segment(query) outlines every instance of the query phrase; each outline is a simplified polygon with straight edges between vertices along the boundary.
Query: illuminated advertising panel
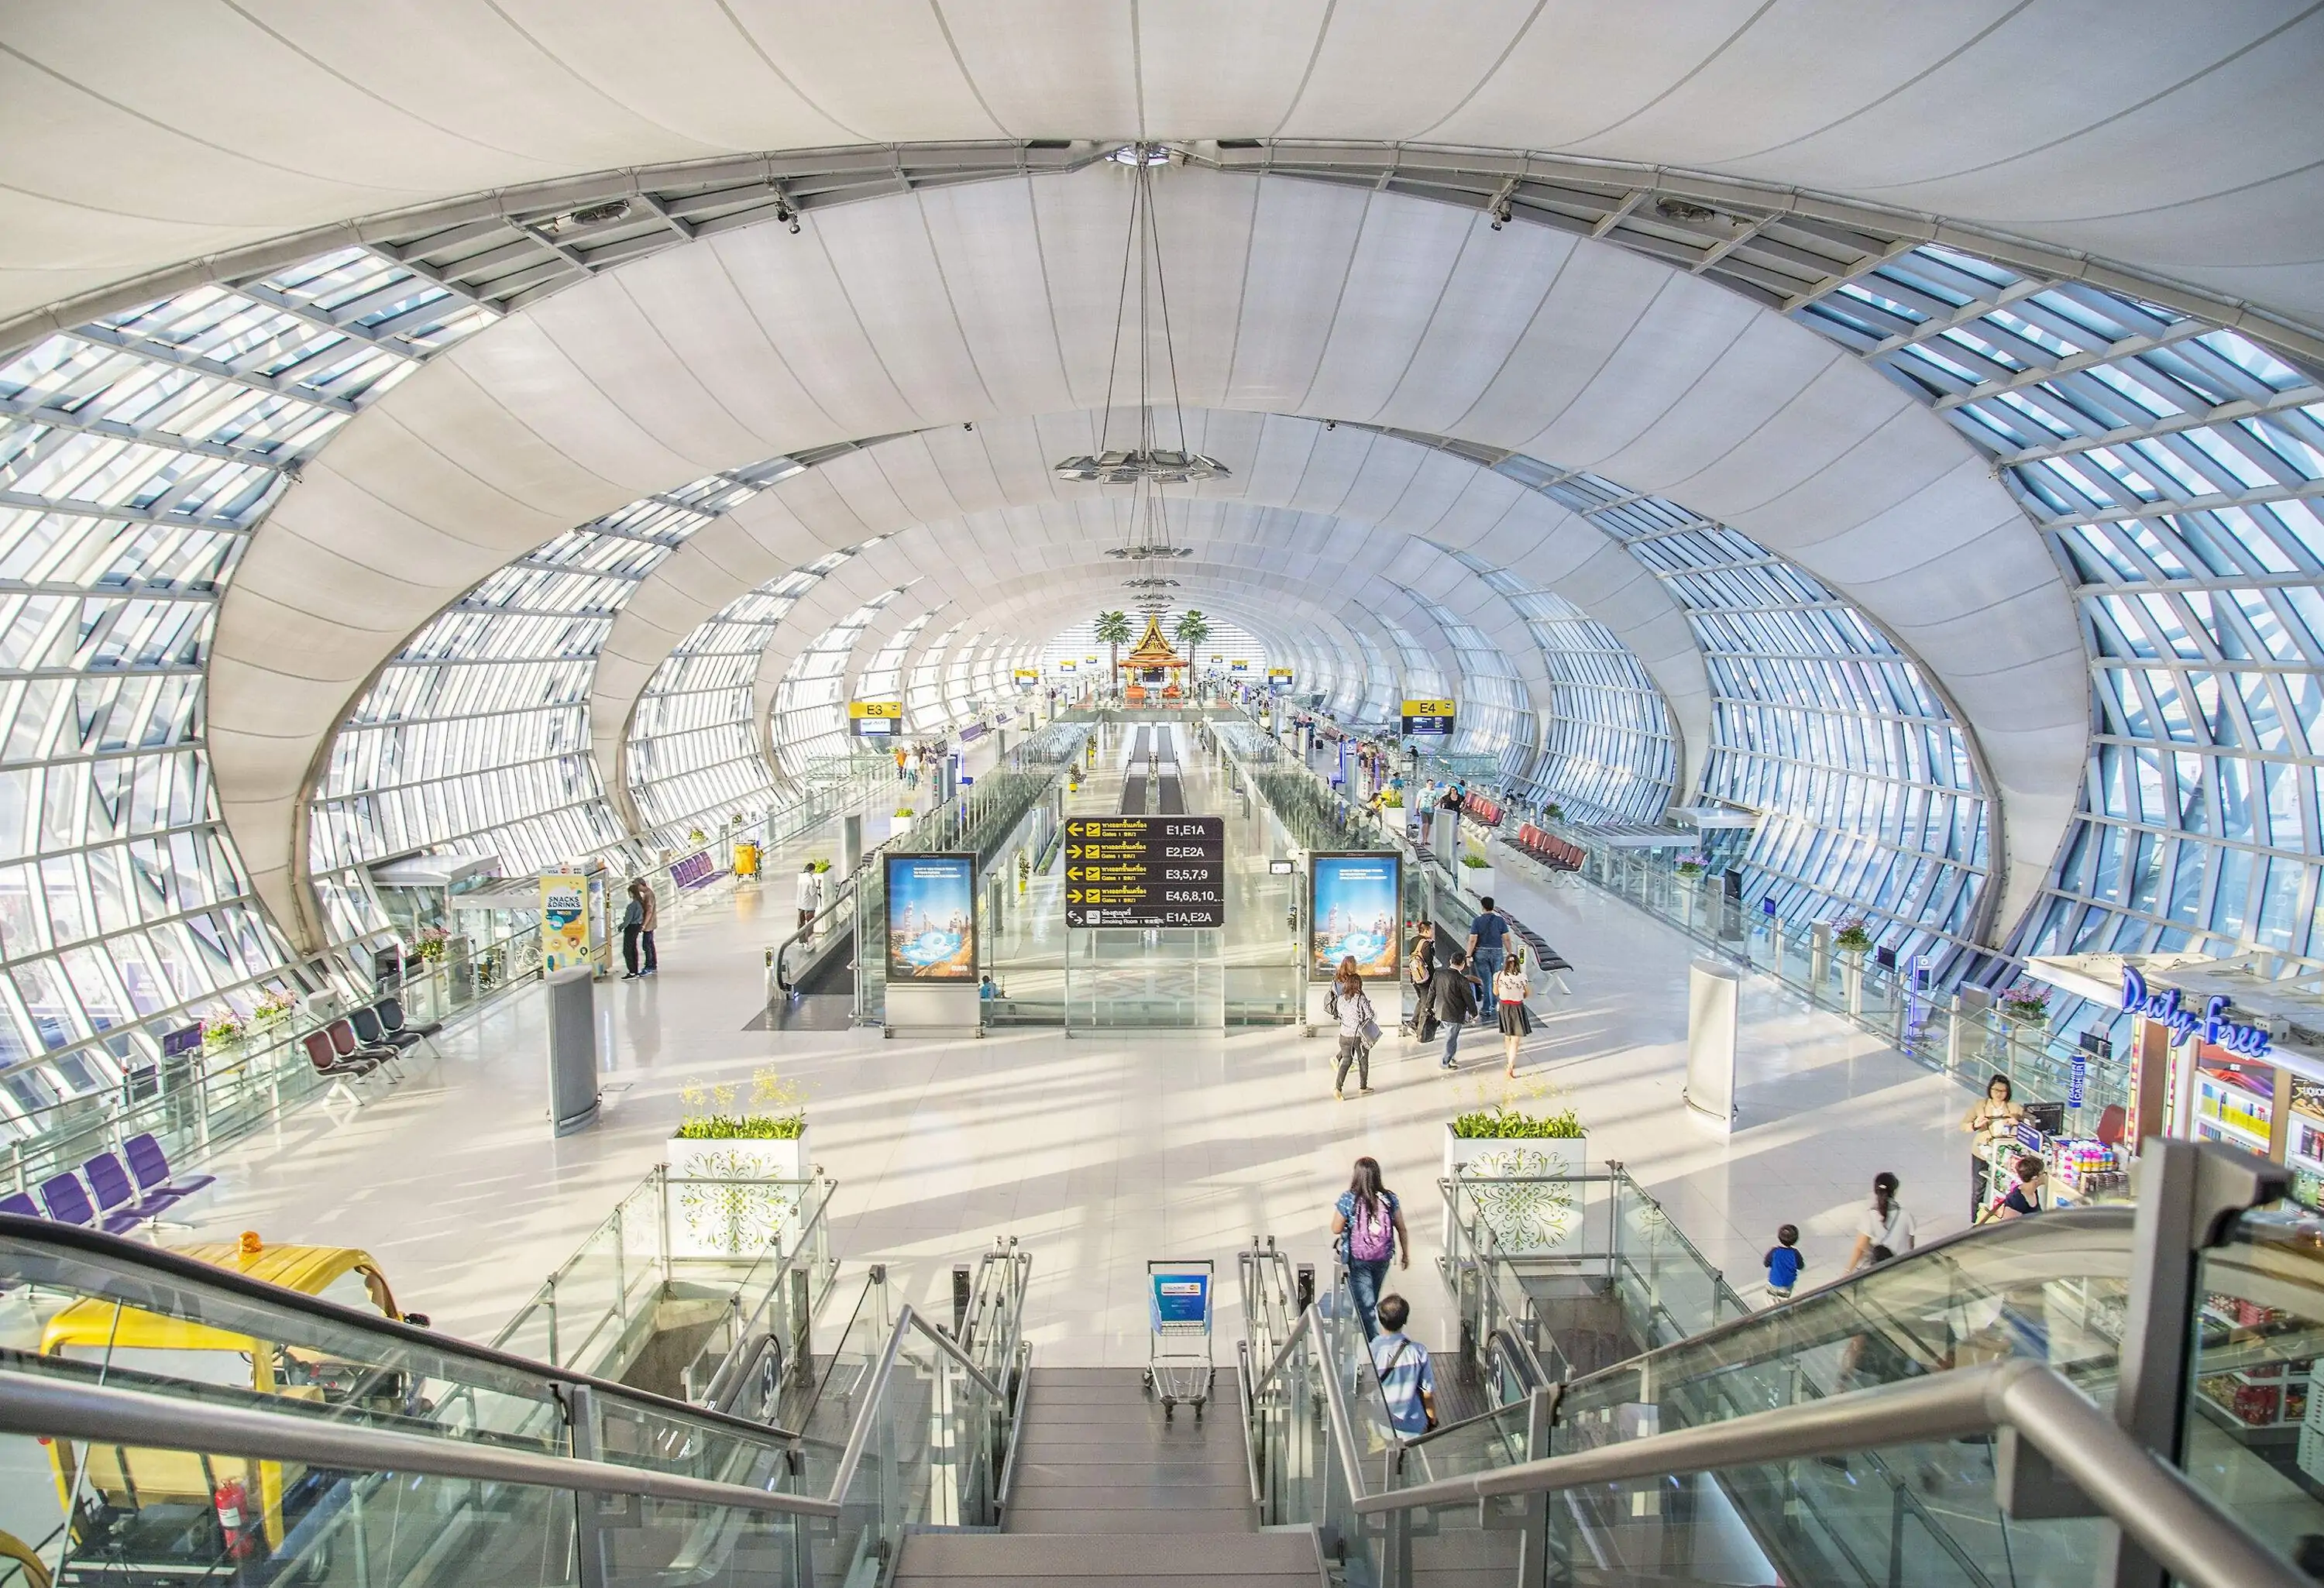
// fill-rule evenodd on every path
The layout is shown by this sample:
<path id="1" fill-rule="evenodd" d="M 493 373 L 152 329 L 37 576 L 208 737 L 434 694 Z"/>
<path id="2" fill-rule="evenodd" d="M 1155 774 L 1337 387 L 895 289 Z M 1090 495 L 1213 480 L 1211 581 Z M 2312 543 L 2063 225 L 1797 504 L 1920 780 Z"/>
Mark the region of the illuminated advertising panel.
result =
<path id="1" fill-rule="evenodd" d="M 885 856 L 887 928 L 887 974 L 890 982 L 974 983 L 977 977 L 974 856 L 964 854 L 890 854 Z"/>
<path id="2" fill-rule="evenodd" d="M 1310 971 L 1312 980 L 1331 980 L 1345 959 L 1354 959 L 1359 975 L 1369 981 L 1393 981 L 1399 974 L 1400 857 L 1389 853 L 1314 854 L 1310 857 Z"/>

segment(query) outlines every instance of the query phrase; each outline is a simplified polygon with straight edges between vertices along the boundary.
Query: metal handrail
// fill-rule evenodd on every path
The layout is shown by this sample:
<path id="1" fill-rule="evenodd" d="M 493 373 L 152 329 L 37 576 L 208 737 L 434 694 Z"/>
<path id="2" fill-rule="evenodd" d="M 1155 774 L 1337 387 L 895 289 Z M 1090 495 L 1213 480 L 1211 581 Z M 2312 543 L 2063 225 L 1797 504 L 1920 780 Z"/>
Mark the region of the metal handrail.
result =
<path id="1" fill-rule="evenodd" d="M 879 848 L 867 853 L 866 860 L 847 874 L 832 900 L 807 923 L 797 927 L 779 943 L 775 952 L 774 967 L 779 989 L 787 993 L 794 991 L 795 985 L 786 975 L 787 951 L 794 944 L 822 932 L 827 919 L 837 914 L 844 904 L 849 909 L 851 927 L 854 895 L 861 882 L 868 874 L 869 862 L 878 854 Z"/>
<path id="2" fill-rule="evenodd" d="M 2028 1444 L 2069 1484 L 2176 1576 L 2198 1588 L 2313 1588 L 2175 1468 L 2134 1441 L 2106 1411 L 2047 1364 L 2020 1361 L 1941 1373 L 1745 1417 L 1399 1489 L 1372 1491 L 1364 1482 L 1350 1414 L 1336 1371 L 1323 1372 L 1328 1416 L 1356 1513 L 1379 1516 L 1511 1496 L 1556 1493 L 1582 1487 L 1995 1434 L 2004 1436 L 1997 1503 L 2011 1510 L 2010 1474 L 2028 1464 L 2010 1442 Z M 1296 1345 L 1321 1332 L 1312 1310 L 1303 1314 L 1268 1371 L 1249 1383 L 1251 1404 L 1284 1369 Z"/>
<path id="3" fill-rule="evenodd" d="M 268 1460 L 294 1459 L 335 1471 L 407 1473 L 827 1518 L 839 1515 L 837 1502 L 630 1466 L 239 1408 L 188 1402 L 140 1391 L 71 1384 L 37 1375 L 0 1369 L 0 1431 L 33 1436 L 93 1439 L 121 1445 Z"/>
<path id="4" fill-rule="evenodd" d="M 844 1498 L 867 1444 L 908 1331 L 917 1330 L 946 1354 L 1001 1406 L 1010 1406 L 1010 1398 L 945 1334 L 922 1318 L 909 1304 L 903 1305 L 864 1394 L 862 1403 L 853 1424 L 828 1494 L 835 1508 Z"/>
<path id="5" fill-rule="evenodd" d="M 2033 1446 L 2067 1483 L 2180 1579 L 2201 1588 L 2313 1588 L 2309 1579 L 2277 1556 L 2180 1472 L 2139 1445 L 2102 1408 L 2047 1364 L 2018 1361 L 1868 1389 L 1820 1401 L 1384 1492 L 1356 1494 L 1352 1509 L 1364 1515 L 1475 1502 L 1496 1497 L 1554 1493 L 1590 1485 L 1636 1481 L 2002 1432 Z M 2025 1470 L 2023 1454 L 2005 1445 L 1997 1482 L 2005 1510 L 2013 1472 Z"/>
<path id="6" fill-rule="evenodd" d="M 463 1340 L 368 1311 L 256 1280 L 235 1271 L 152 1245 L 55 1221 L 0 1214 L 0 1239 L 15 1237 L 30 1244 L 65 1247 L 175 1279 L 231 1293 L 237 1297 L 377 1337 L 394 1346 L 418 1349 L 451 1361 L 478 1363 L 537 1378 L 553 1384 L 586 1386 L 629 1404 L 641 1404 L 680 1420 L 693 1420 L 758 1438 L 796 1441 L 798 1435 L 770 1425 L 752 1422 L 668 1397 Z"/>

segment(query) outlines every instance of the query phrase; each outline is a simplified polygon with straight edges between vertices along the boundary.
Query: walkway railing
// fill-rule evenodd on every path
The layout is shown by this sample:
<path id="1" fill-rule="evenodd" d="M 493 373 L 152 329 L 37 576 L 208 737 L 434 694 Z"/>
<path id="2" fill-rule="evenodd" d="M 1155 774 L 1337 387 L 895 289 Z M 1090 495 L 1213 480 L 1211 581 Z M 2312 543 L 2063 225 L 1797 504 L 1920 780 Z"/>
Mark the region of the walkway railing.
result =
<path id="1" fill-rule="evenodd" d="M 1828 924 L 1804 926 L 1752 911 L 1726 898 L 1718 875 L 1682 875 L 1674 860 L 1593 842 L 1590 830 L 1545 821 L 1544 826 L 1584 852 L 1579 878 L 1626 900 L 1720 956 L 1768 975 L 1817 1007 L 1840 1015 L 1926 1066 L 1979 1091 L 1992 1074 L 2008 1076 L 2019 1098 L 2072 1099 L 2077 1056 L 2053 1045 L 2047 1022 L 2025 1024 L 1983 1005 L 1981 992 L 1957 993 L 1931 989 L 1910 965 L 1884 966 L 1873 954 L 1838 949 Z M 2102 1110 L 2128 1101 L 2128 1057 L 2081 1057 L 2080 1109 L 2069 1109 L 2066 1135 L 2089 1136 Z M 1560 874 L 1510 846 L 1501 845 L 1496 861 L 1553 883 Z"/>
<path id="2" fill-rule="evenodd" d="M 1630 1354 L 1691 1336 L 1751 1313 L 1751 1306 L 1617 1160 L 1600 1171 L 1571 1176 L 1471 1176 L 1459 1168 L 1436 1183 L 1445 1213 L 1446 1239 L 1439 1270 L 1454 1298 L 1474 1365 L 1489 1379 L 1504 1369 L 1496 1353 L 1513 1353 L 1517 1373 L 1534 1383 L 1554 1382 L 1608 1364 L 1567 1360 L 1537 1291 L 1563 1290 L 1569 1297 L 1586 1294 L 1618 1309 Z M 1542 1229 L 1553 1223 L 1566 1233 L 1550 1251 L 1531 1251 Z"/>
<path id="3" fill-rule="evenodd" d="M 604 1373 L 652 1325 L 657 1306 L 675 1281 L 690 1279 L 729 1293 L 725 1304 L 738 1346 L 767 1332 L 787 1341 L 796 1337 L 801 1301 L 809 1314 L 819 1304 L 835 1271 L 825 1214 L 836 1184 L 827 1179 L 782 1180 L 677 1176 L 659 1165 L 626 1196 L 494 1337 L 492 1345 L 557 1367 Z M 679 1257 L 681 1229 L 701 1205 L 740 1246 L 755 1235 L 766 1237 L 759 1250 L 732 1256 Z M 807 1275 L 805 1297 L 792 1296 L 792 1272 Z"/>

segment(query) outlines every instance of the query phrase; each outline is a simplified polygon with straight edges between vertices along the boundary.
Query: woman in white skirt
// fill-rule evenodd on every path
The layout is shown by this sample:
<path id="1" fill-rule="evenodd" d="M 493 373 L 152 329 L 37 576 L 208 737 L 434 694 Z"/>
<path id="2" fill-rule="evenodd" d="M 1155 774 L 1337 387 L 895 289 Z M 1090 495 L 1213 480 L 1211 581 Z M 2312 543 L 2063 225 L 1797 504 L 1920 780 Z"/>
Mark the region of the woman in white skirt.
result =
<path id="1" fill-rule="evenodd" d="M 1522 951 L 1513 950 L 1493 979 L 1493 992 L 1497 1002 L 1499 1028 L 1502 1037 L 1505 1052 L 1505 1076 L 1515 1078 L 1521 1043 L 1530 1030 L 1530 1019 L 1525 1003 L 1530 989 L 1524 973 Z"/>

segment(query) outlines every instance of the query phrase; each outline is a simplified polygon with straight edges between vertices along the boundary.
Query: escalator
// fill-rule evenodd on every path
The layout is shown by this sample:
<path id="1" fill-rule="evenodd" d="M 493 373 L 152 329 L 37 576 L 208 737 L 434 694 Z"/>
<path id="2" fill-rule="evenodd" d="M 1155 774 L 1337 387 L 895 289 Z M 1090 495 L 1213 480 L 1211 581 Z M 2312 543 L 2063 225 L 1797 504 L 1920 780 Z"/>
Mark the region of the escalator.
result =
<path id="1" fill-rule="evenodd" d="M 991 1526 L 996 1521 L 1023 1361 L 1022 1307 L 1027 1263 L 1013 1249 L 988 1254 L 958 1343 L 905 1307 L 890 1310 L 876 1268 L 828 1344 L 779 1397 L 734 1399 L 770 1417 L 730 1415 L 433 1334 L 426 1328 L 282 1289 L 175 1253 L 51 1223 L 0 1216 L 0 1528 L 40 1546 L 5 1565 L 10 1580 L 166 1588 L 196 1583 L 347 1583 L 351 1588 L 716 1583 L 779 1588 L 877 1580 L 908 1529 Z M 103 1321 L 93 1347 L 51 1350 L 56 1319 L 81 1321 Z"/>
<path id="2" fill-rule="evenodd" d="M 1913 1422 L 1882 1408 L 1931 1405 L 1952 1383 L 1987 1396 L 2028 1371 L 2055 1377 L 2109 1435 L 2132 1293 L 2133 1210 L 2102 1207 L 2053 1213 L 1948 1239 L 1785 1304 L 1554 1384 L 1517 1319 L 1498 1327 L 1478 1352 L 1507 1404 L 1406 1444 L 1388 1433 L 1351 1306 L 1330 1288 L 1305 1328 L 1260 1297 L 1241 1364 L 1252 1415 L 1254 1475 L 1270 1521 L 1314 1520 L 1346 1557 L 1349 1575 L 1393 1584 L 1539 1582 L 1545 1567 L 1550 1583 L 1823 1583 L 1879 1588 L 2014 1588 L 2089 1582 L 2116 1524 L 2089 1505 L 2055 1515 L 2002 1503 L 2008 1432 L 1981 1413 Z M 2324 1556 L 2324 1414 L 2310 1419 L 2308 1384 L 2324 1348 L 2324 1222 L 2282 1205 L 2244 1214 L 2225 1243 L 2202 1255 L 2183 1458 L 2173 1479 L 2231 1516 L 2280 1561 Z M 1785 1433 L 1781 1459 L 1683 1464 L 1627 1479 L 1552 1483 L 1521 1493 L 1520 1472 L 1580 1471 L 1634 1451 L 1650 1465 L 1655 1440 L 1715 1437 L 1723 1425 Z M 1260 1289 L 1283 1291 L 1259 1261 Z"/>

